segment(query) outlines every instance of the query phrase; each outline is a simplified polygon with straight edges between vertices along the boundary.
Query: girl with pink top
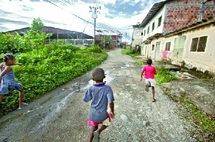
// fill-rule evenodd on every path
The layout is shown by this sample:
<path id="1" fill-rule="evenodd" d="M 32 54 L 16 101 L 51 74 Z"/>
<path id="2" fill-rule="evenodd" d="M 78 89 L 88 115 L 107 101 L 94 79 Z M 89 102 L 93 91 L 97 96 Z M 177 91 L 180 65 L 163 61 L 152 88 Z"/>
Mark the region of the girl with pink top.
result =
<path id="1" fill-rule="evenodd" d="M 153 65 L 152 67 L 152 61 L 151 59 L 147 59 L 147 65 L 145 65 L 142 69 L 141 76 L 141 80 L 142 82 L 143 74 L 145 75 L 146 88 L 144 89 L 148 92 L 149 91 L 149 87 L 153 88 L 152 89 L 152 100 L 153 98 L 152 102 L 155 102 L 156 101 L 155 96 L 155 86 L 156 82 L 154 78 L 154 77 L 156 73 L 156 69 Z"/>

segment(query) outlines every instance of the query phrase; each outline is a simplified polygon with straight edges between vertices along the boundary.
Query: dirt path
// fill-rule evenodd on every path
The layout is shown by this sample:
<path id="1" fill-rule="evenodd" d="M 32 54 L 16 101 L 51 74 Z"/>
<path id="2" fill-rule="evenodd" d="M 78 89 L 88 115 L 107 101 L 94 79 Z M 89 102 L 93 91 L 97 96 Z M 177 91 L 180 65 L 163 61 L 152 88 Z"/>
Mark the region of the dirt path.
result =
<path id="1" fill-rule="evenodd" d="M 144 92 L 144 82 L 139 82 L 141 67 L 136 66 L 134 61 L 129 56 L 121 55 L 121 50 L 119 49 L 113 51 L 109 52 L 109 58 L 100 66 L 106 70 L 107 76 L 106 81 L 113 88 L 115 99 L 115 103 L 116 117 L 112 124 L 101 136 L 101 142 L 194 142 L 195 140 L 190 137 L 189 130 L 193 128 L 185 123 L 177 114 L 177 104 L 171 101 L 168 97 L 164 95 L 160 88 L 156 86 L 156 95 L 157 103 L 152 103 L 151 92 Z M 11 142 L 86 142 L 88 137 L 89 128 L 86 124 L 89 106 L 91 104 L 82 102 L 82 97 L 88 86 L 91 78 L 91 74 L 90 72 L 82 76 L 46 95 L 46 96 L 30 104 L 29 107 L 21 111 L 16 111 L 0 119 L 1 124 L 0 135 L 0 142 L 6 141 Z"/>

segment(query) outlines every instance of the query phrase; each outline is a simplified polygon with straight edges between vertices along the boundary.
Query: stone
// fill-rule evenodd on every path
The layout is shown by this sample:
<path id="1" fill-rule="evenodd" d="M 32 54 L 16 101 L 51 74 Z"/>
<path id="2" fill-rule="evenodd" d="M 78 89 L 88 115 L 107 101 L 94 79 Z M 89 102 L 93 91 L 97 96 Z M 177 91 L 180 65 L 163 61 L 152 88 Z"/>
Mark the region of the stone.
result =
<path id="1" fill-rule="evenodd" d="M 143 121 L 143 125 L 147 127 L 150 126 L 150 122 L 148 121 Z"/>
<path id="2" fill-rule="evenodd" d="M 127 123 L 128 121 L 128 117 L 126 115 L 122 114 L 121 113 L 120 117 L 122 120 L 123 121 Z"/>

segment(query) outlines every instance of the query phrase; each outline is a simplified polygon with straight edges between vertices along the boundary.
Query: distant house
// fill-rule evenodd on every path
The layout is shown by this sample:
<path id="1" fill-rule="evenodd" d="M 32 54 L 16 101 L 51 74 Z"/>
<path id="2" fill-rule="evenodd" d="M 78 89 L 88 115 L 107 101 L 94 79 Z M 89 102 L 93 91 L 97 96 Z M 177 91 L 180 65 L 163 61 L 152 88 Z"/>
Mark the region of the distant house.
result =
<path id="1" fill-rule="evenodd" d="M 96 44 L 100 45 L 100 47 L 108 49 L 108 48 L 111 49 L 115 48 L 120 47 L 120 43 L 122 42 L 122 33 L 121 33 L 118 31 L 114 31 L 110 30 L 112 31 L 102 30 L 97 30 L 97 32 L 95 36 Z"/>
<path id="2" fill-rule="evenodd" d="M 49 42 L 53 40 L 60 40 L 58 39 L 64 40 L 68 42 L 70 42 L 76 45 L 77 44 L 83 44 L 88 43 L 92 44 L 93 38 L 92 36 L 85 34 L 81 32 L 67 30 L 53 27 L 45 26 L 43 28 L 43 32 L 50 33 L 52 33 L 52 35 L 49 39 L 48 38 Z M 22 35 L 30 29 L 31 28 L 27 27 L 25 28 L 20 29 L 4 32 L 5 33 L 20 33 L 18 34 Z"/>
<path id="3" fill-rule="evenodd" d="M 142 42 L 143 32 L 143 27 L 142 29 L 138 23 L 137 25 L 133 25 L 133 26 L 132 41 L 131 46 L 133 49 L 136 48 L 140 47 Z"/>
<path id="4" fill-rule="evenodd" d="M 214 29 L 215 7 L 215 1 L 211 0 L 171 0 L 167 0 L 162 2 L 154 4 L 147 15 L 140 24 L 140 28 L 143 29 L 143 35 L 141 43 L 141 54 L 146 56 L 155 60 L 170 60 L 174 64 L 180 65 L 183 61 L 187 66 L 191 66 L 203 71 L 208 70 L 215 73 L 215 53 L 214 55 L 215 50 L 213 46 L 215 42 L 212 38 L 215 37 Z"/>

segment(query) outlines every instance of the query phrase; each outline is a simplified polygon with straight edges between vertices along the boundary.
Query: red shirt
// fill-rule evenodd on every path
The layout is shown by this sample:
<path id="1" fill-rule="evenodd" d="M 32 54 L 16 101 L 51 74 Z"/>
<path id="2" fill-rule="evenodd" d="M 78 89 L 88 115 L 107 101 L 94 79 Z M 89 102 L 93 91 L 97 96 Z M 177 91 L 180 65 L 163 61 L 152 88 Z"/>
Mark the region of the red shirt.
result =
<path id="1" fill-rule="evenodd" d="M 154 79 L 154 75 L 156 74 L 156 68 L 154 66 L 150 65 L 146 65 L 142 68 L 142 72 L 146 73 L 145 74 L 145 78 L 148 79 Z"/>

